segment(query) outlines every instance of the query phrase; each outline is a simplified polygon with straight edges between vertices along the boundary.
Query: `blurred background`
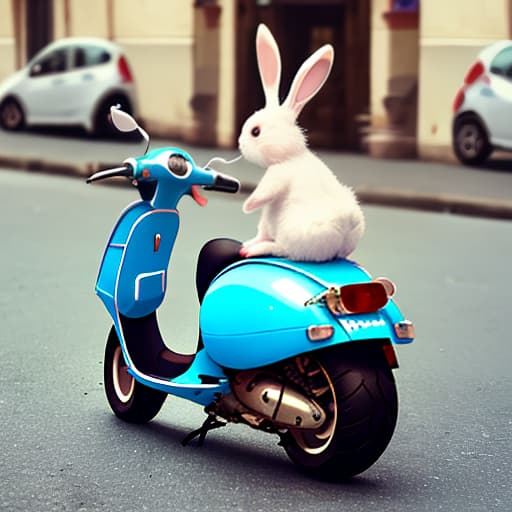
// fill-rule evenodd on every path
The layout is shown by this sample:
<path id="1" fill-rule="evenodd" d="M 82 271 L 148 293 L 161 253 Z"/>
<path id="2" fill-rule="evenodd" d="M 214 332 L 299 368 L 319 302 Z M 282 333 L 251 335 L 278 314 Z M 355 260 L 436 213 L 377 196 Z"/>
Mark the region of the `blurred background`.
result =
<path id="1" fill-rule="evenodd" d="M 336 58 L 332 76 L 316 99 L 314 109 L 305 109 L 300 123 L 307 128 L 312 146 L 338 150 L 365 151 L 377 157 L 420 157 L 443 160 L 455 160 L 452 145 L 452 103 L 466 72 L 482 48 L 495 41 L 512 38 L 512 0 L 468 0 L 447 2 L 442 0 L 242 0 L 74 0 L 0 0 L 0 81 L 23 68 L 38 51 L 50 42 L 67 37 L 93 36 L 117 43 L 126 57 L 138 100 L 136 113 L 138 118 L 154 136 L 179 139 L 189 143 L 233 147 L 245 117 L 264 104 L 255 61 L 254 39 L 258 22 L 267 23 L 280 45 L 283 58 L 282 96 L 286 94 L 290 81 L 302 61 L 321 44 L 329 42 L 335 46 Z"/>

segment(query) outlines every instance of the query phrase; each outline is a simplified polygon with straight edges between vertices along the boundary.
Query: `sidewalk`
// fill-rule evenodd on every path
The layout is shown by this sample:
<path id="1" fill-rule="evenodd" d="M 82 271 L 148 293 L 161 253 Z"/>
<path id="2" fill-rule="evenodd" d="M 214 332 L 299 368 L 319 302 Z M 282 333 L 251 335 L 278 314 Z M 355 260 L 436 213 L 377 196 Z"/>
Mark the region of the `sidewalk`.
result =
<path id="1" fill-rule="evenodd" d="M 320 155 L 342 182 L 354 188 L 362 203 L 394 206 L 512 220 L 512 155 L 502 155 L 489 161 L 485 168 L 476 169 L 454 164 L 408 160 L 383 160 L 373 159 L 365 155 L 323 151 L 318 151 Z M 140 154 L 144 149 L 144 144 L 133 140 L 125 142 L 97 140 L 84 137 L 54 134 L 48 135 L 36 132 L 13 133 L 0 131 L 0 167 L 22 169 L 37 172 L 46 172 L 66 174 L 84 178 L 97 170 L 117 166 L 126 158 Z M 215 155 L 230 160 L 238 155 L 237 151 L 214 148 L 193 147 L 179 142 L 156 139 L 151 142 L 151 147 L 178 146 L 188 151 L 199 165 L 203 165 Z M 242 160 L 231 166 L 214 163 L 214 168 L 237 177 L 242 183 L 244 192 L 251 190 L 259 180 L 262 170 Z"/>

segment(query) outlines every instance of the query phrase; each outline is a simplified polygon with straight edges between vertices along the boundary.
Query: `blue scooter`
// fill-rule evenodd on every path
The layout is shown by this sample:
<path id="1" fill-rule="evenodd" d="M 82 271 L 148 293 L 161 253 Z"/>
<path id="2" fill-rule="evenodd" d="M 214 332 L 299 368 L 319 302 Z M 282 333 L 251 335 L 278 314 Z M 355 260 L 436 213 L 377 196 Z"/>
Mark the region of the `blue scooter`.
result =
<path id="1" fill-rule="evenodd" d="M 165 297 L 169 262 L 179 225 L 178 201 L 187 193 L 202 203 L 197 187 L 233 193 L 239 189 L 238 180 L 195 164 L 189 153 L 169 146 L 125 161 L 122 167 L 94 173 L 87 182 L 123 175 L 136 183 L 142 199 L 126 208 L 112 231 L 99 271 L 96 290 L 113 321 L 104 356 L 104 381 L 107 398 L 114 413 L 125 422 L 146 423 L 158 413 L 169 393 L 202 405 L 207 415 L 203 425 L 184 439 L 185 445 L 197 436 L 201 445 L 208 431 L 233 421 L 276 435 L 290 458 L 313 476 L 337 481 L 363 472 L 381 456 L 392 437 L 398 415 L 398 399 L 392 370 L 398 367 L 394 345 L 412 342 L 414 335 L 413 324 L 404 319 L 392 298 L 395 288 L 389 279 L 374 279 L 357 263 L 345 259 L 321 263 L 297 262 L 272 257 L 243 259 L 239 254 L 241 243 L 230 239 L 216 239 L 207 243 L 199 254 L 196 281 L 200 304 L 200 333 L 196 354 L 189 355 L 175 352 L 162 340 L 156 312 Z M 149 138 L 130 115 L 112 108 L 112 121 L 120 131 L 139 130 L 149 143 Z"/>

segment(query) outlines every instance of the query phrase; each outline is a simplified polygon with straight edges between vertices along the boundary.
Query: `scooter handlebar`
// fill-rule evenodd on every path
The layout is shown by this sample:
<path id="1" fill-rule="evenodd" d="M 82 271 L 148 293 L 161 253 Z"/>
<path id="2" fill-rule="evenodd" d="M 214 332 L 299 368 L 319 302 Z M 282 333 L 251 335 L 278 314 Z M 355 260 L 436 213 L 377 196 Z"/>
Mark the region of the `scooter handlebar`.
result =
<path id="1" fill-rule="evenodd" d="M 206 190 L 212 190 L 226 192 L 231 193 L 235 193 L 239 191 L 240 187 L 240 182 L 236 179 L 230 176 L 219 173 L 215 175 L 214 184 L 202 187 Z"/>
<path id="2" fill-rule="evenodd" d="M 92 182 L 117 176 L 128 177 L 128 178 L 133 177 L 133 167 L 128 164 L 127 165 L 120 167 L 99 171 L 90 176 L 86 181 L 86 183 L 92 183 Z"/>

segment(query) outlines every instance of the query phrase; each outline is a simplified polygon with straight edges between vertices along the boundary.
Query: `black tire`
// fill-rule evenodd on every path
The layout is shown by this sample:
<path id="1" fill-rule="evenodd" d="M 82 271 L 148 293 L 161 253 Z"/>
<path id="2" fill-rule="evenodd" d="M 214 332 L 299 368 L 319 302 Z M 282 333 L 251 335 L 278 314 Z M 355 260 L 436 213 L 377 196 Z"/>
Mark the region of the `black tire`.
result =
<path id="1" fill-rule="evenodd" d="M 13 98 L 7 98 L 0 106 L 0 124 L 5 130 L 15 131 L 19 130 L 23 127 L 25 123 L 25 119 L 24 112 L 21 106 L 18 101 Z"/>
<path id="2" fill-rule="evenodd" d="M 323 480 L 338 481 L 347 479 L 364 471 L 374 464 L 384 451 L 392 437 L 398 416 L 398 400 L 394 378 L 380 347 L 373 346 L 345 345 L 307 356 L 302 356 L 296 367 L 305 369 L 304 374 L 315 375 L 316 383 L 313 388 L 321 391 L 314 398 L 327 414 L 327 419 L 319 431 L 290 430 L 282 436 L 282 444 L 290 458 L 312 476 Z"/>
<path id="3" fill-rule="evenodd" d="M 146 423 L 153 419 L 160 410 L 167 396 L 164 392 L 150 388 L 138 382 L 127 372 L 119 340 L 114 327 L 112 327 L 107 340 L 104 361 L 104 382 L 107 399 L 115 415 L 125 421 L 132 423 Z"/>
<path id="4" fill-rule="evenodd" d="M 115 128 L 111 122 L 110 117 L 110 110 L 111 106 L 118 105 L 125 112 L 131 115 L 132 113 L 132 109 L 129 101 L 123 96 L 112 96 L 102 101 L 102 102 L 97 109 L 94 119 L 94 126 L 93 130 L 95 136 L 106 137 L 110 138 L 118 136 L 119 132 Z"/>
<path id="5" fill-rule="evenodd" d="M 484 163 L 490 155 L 493 149 L 489 142 L 488 136 L 486 131 L 480 120 L 475 115 L 465 115 L 456 120 L 453 129 L 453 150 L 459 161 L 464 164 L 470 166 L 475 166 Z"/>

